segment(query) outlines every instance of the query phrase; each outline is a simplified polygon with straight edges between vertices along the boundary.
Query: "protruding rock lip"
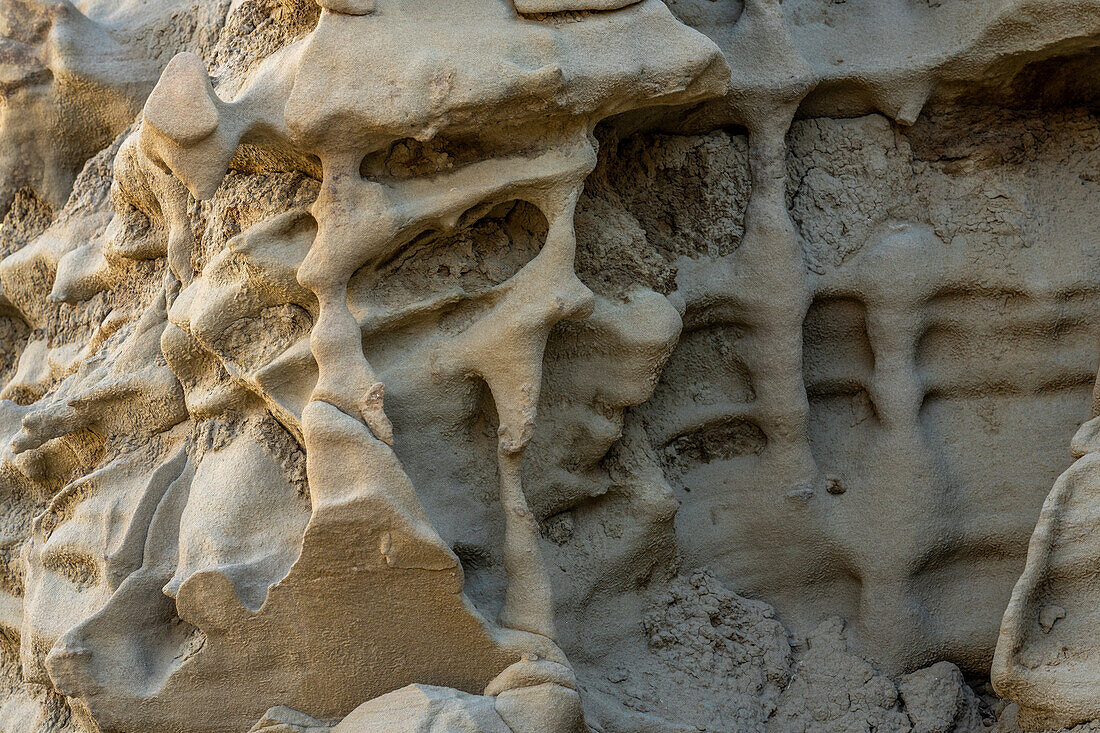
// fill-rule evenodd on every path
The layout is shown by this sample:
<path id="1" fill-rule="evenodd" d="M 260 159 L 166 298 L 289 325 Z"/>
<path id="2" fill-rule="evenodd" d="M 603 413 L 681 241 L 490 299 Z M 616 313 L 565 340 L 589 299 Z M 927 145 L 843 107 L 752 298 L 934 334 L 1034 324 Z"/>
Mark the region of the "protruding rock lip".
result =
<path id="1" fill-rule="evenodd" d="M 323 18 L 306 43 L 298 76 L 285 109 L 288 127 L 294 138 L 325 138 L 338 129 L 345 144 L 369 150 L 372 140 L 429 139 L 441 134 L 520 138 L 530 125 L 541 129 L 579 118 L 599 119 L 642 107 L 684 104 L 722 96 L 728 88 L 729 70 L 717 46 L 703 35 L 679 23 L 662 3 L 652 0 L 630 3 L 615 0 L 623 11 L 594 14 L 583 22 L 560 27 L 491 12 L 492 3 L 471 2 L 467 21 L 482 37 L 482 46 L 498 47 L 489 73 L 482 54 L 468 45 L 465 34 L 409 11 L 409 15 L 391 17 L 382 12 L 358 18 L 333 14 Z M 348 80 L 338 95 L 328 88 L 303 83 L 319 75 Z M 369 76 L 351 68 L 361 55 L 377 59 Z M 630 49 L 606 40 L 629 37 Z M 531 8 L 574 4 L 531 2 Z M 420 47 L 410 55 L 401 51 L 414 42 Z M 577 5 L 601 4 L 587 0 Z"/>
<path id="2" fill-rule="evenodd" d="M 170 140 L 184 148 L 197 144 L 211 135 L 218 127 L 218 110 L 212 97 L 213 92 L 206 69 L 201 59 L 190 53 L 181 53 L 173 57 L 147 100 L 144 111 L 144 121 Z"/>

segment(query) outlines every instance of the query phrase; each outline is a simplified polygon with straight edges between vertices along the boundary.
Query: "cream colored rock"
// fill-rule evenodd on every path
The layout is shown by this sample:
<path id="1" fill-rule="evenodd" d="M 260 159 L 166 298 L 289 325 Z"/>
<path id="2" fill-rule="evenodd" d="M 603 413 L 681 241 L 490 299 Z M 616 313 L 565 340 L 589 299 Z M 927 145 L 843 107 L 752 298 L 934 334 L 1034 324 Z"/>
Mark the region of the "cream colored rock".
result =
<path id="1" fill-rule="evenodd" d="M 513 61 L 510 76 L 489 80 L 473 76 L 477 59 L 459 46 L 435 49 L 462 78 L 449 80 L 443 98 L 425 97 L 416 85 L 389 110 L 353 71 L 368 53 L 381 63 L 398 58 L 378 43 L 434 29 L 443 45 L 456 37 L 447 19 L 415 3 L 384 5 L 376 15 L 323 14 L 311 36 L 268 59 L 241 99 L 228 105 L 216 96 L 197 57 L 182 54 L 170 63 L 147 101 L 138 151 L 123 143 L 116 168 L 120 189 L 168 234 L 163 249 L 118 251 L 129 259 L 166 254 L 169 313 L 160 347 L 183 387 L 188 414 L 199 420 L 270 403 L 307 448 L 308 498 L 297 521 L 293 488 L 263 466 L 263 452 L 247 437 L 219 439 L 190 458 L 151 519 L 145 558 L 110 598 L 75 618 L 45 660 L 55 685 L 76 698 L 101 727 L 236 730 L 274 701 L 332 717 L 354 702 L 422 678 L 478 690 L 521 650 L 565 661 L 553 643 L 552 605 L 537 546 L 537 530 L 519 486 L 520 455 L 531 436 L 545 340 L 558 320 L 590 308 L 591 295 L 572 274 L 572 209 L 583 178 L 594 162 L 590 128 L 603 116 L 640 104 L 684 102 L 723 91 L 724 77 L 716 50 L 652 2 L 608 20 L 559 29 L 520 22 L 507 7 L 490 0 L 466 9 L 463 20 L 512 43 L 512 53 L 542 53 L 540 39 L 564 44 L 532 76 Z M 440 542 L 390 447 L 395 438 L 381 403 L 382 389 L 360 349 L 362 331 L 346 305 L 348 282 L 363 266 L 390 258 L 426 230 L 455 228 L 463 214 L 517 198 L 533 200 L 549 218 L 550 232 L 542 254 L 483 302 L 484 314 L 456 335 L 423 349 L 438 375 L 453 380 L 479 374 L 494 392 L 501 417 L 501 487 L 506 529 L 503 549 L 509 580 L 498 630 L 462 600 L 462 572 L 453 553 Z M 258 287 L 273 309 L 293 301 L 313 326 L 310 346 L 315 384 L 304 402 L 281 400 L 241 370 L 229 332 L 242 314 L 209 296 L 224 286 L 213 261 L 210 276 L 192 280 L 195 239 L 181 217 L 185 203 L 156 167 L 167 168 L 200 198 L 212 197 L 241 141 L 320 158 L 324 182 L 311 209 L 267 232 L 275 259 L 265 268 L 255 247 L 244 242 L 234 251 L 277 279 L 285 266 L 292 276 L 284 288 Z M 348 179 L 346 166 L 401 139 L 478 133 L 495 154 L 442 173 L 358 183 Z M 320 680 L 284 660 L 289 645 L 316 659 L 337 659 L 358 648 L 342 665 L 361 682 L 337 685 L 319 697 L 300 697 Z M 573 705 L 574 727 L 583 724 L 576 691 L 570 703 L 546 697 L 543 713 L 528 712 L 511 689 L 503 690 L 504 716 L 531 730 Z M 454 633 L 451 673 L 441 666 L 442 637 L 419 653 L 409 646 L 417 618 L 448 619 Z M 316 92 L 306 78 L 328 85 L 332 72 L 323 66 L 344 58 L 348 103 Z M 544 109 L 532 109 L 525 129 L 508 105 L 548 92 L 560 96 Z M 373 658 L 400 658 L 408 671 L 360 676 Z M 601 32 L 636 43 L 648 41 L 654 53 L 593 43 Z M 664 60 L 654 41 L 672 31 L 688 44 Z M 332 136 L 332 121 L 359 118 L 348 135 Z M 424 603 L 435 592 L 452 609 L 428 613 Z M 306 590 L 326 575 L 349 587 Z M 325 608 L 303 626 L 307 597 Z M 300 231 L 308 237 L 304 251 L 282 243 Z M 491 349 L 517 348 L 513 361 L 492 359 Z M 538 665 L 521 686 L 544 689 Z M 203 684 L 228 673 L 242 688 Z M 615 55 L 639 67 L 630 75 L 616 70 Z M 117 235 L 109 236 L 102 256 L 119 249 Z M 371 597 L 385 605 L 373 612 L 359 604 Z M 347 599 L 345 617 L 328 595 Z M 271 534 L 273 521 L 289 533 L 284 539 Z M 234 382 L 215 385 L 220 371 Z"/>
<path id="2" fill-rule="evenodd" d="M 535 733 L 734 731 L 971 731 L 1070 723 L 1100 715 L 1094 704 L 1090 427 L 1077 434 L 1074 463 L 1042 508 L 1045 491 L 1070 462 L 1063 448 L 1086 412 L 1100 354 L 1100 223 L 1097 0 L 79 0 L 0 0 L 0 730 L 46 733 L 416 731 Z"/>
<path id="3" fill-rule="evenodd" d="M 841 2 L 823 3 L 812 0 L 717 2 L 710 0 L 671 0 L 670 8 L 688 24 L 706 33 L 721 47 L 734 71 L 734 91 L 738 90 L 738 71 L 769 55 L 801 59 L 810 88 L 801 101 L 801 114 L 852 116 L 878 111 L 904 125 L 913 125 L 927 102 L 967 103 L 978 97 L 984 102 L 1052 96 L 1084 80 L 1072 78 L 1078 73 L 1095 73 L 1095 60 L 1088 55 L 1100 22 L 1100 8 L 1094 0 L 989 0 L 982 2 L 871 0 L 857 7 Z M 751 15 L 767 6 L 785 28 L 785 38 L 764 49 L 740 41 L 742 12 Z M 1059 80 L 1044 90 L 1044 81 Z M 775 83 L 768 88 L 773 92 L 783 86 Z"/>
<path id="4" fill-rule="evenodd" d="M 1019 703 L 1019 721 L 1024 730 L 1070 727 L 1100 717 L 1100 696 L 1097 692 L 1096 634 L 1097 622 L 1093 566 L 1097 554 L 1092 546 L 1100 454 L 1097 433 L 1100 418 L 1094 418 L 1083 425 L 1074 438 L 1072 447 L 1076 462 L 1058 479 L 1046 500 L 1028 550 L 1027 563 L 1005 612 L 992 671 L 993 683 L 999 693 Z"/>
<path id="5" fill-rule="evenodd" d="M 192 46 L 185 34 L 172 27 L 180 13 L 193 13 L 192 30 L 198 30 L 193 48 L 198 51 L 202 33 L 221 23 L 216 2 L 192 2 L 185 0 L 102 2 L 98 0 L 57 0 L 8 0 L 0 8 L 0 39 L 3 43 L 0 90 L 5 103 L 0 114 L 0 135 L 5 140 L 0 160 L 0 208 L 7 210 L 18 190 L 27 187 L 56 211 L 66 202 L 74 179 L 88 159 L 128 126 L 156 82 L 164 62 L 181 46 Z"/>

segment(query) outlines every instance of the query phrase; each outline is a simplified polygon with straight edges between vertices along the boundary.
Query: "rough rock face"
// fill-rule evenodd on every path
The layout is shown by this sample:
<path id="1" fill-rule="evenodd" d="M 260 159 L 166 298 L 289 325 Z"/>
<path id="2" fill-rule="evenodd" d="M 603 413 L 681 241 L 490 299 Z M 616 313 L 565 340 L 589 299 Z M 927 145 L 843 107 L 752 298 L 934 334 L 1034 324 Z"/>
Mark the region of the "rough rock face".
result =
<path id="1" fill-rule="evenodd" d="M 1097 425 L 1087 420 L 1100 349 L 1100 0 L 314 0 L 0 0 L 0 731 L 665 733 L 699 731 L 944 733 L 1083 725 L 1100 716 L 1095 534 Z"/>

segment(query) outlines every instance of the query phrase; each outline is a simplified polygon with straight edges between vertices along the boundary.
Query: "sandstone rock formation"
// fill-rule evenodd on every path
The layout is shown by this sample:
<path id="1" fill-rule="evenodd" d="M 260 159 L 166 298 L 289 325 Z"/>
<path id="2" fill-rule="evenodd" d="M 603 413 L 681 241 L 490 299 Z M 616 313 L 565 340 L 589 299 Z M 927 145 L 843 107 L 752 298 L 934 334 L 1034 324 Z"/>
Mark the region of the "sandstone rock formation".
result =
<path id="1" fill-rule="evenodd" d="M 1066 446 L 1087 413 L 1100 355 L 1100 0 L 308 0 L 0 0 L 0 731 L 341 732 L 1018 731 L 1100 719 L 1094 592 L 1095 420 L 1077 434 L 1072 468 Z"/>
<path id="2" fill-rule="evenodd" d="M 1014 590 L 1003 620 L 992 672 L 997 691 L 1019 702 L 1022 723 L 1033 728 L 1068 726 L 1100 717 L 1100 692 L 1097 688 L 1095 574 L 1096 559 L 1093 516 L 1097 505 L 1096 491 L 1100 484 L 1096 466 L 1100 457 L 1097 432 L 1100 419 L 1095 417 L 1083 425 L 1073 440 L 1073 456 L 1078 459 L 1058 479 L 1046 500 L 1030 544 L 1026 567 Z"/>

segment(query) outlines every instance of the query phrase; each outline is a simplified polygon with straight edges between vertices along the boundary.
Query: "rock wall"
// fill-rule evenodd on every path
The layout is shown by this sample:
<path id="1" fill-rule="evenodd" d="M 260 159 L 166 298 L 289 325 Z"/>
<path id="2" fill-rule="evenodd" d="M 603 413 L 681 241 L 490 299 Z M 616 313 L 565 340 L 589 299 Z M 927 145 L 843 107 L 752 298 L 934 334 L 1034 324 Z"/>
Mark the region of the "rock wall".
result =
<path id="1" fill-rule="evenodd" d="M 1094 534 L 1096 421 L 1088 421 L 1100 350 L 1100 0 L 354 0 L 0 0 L 0 731 L 668 733 L 690 731 L 1020 731 L 1100 720 Z"/>

